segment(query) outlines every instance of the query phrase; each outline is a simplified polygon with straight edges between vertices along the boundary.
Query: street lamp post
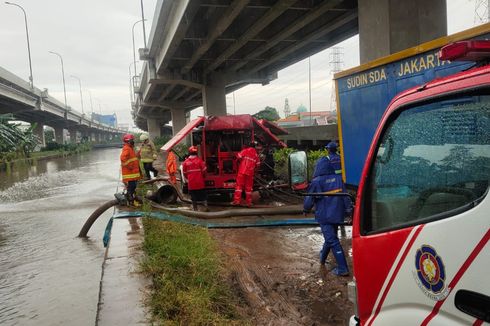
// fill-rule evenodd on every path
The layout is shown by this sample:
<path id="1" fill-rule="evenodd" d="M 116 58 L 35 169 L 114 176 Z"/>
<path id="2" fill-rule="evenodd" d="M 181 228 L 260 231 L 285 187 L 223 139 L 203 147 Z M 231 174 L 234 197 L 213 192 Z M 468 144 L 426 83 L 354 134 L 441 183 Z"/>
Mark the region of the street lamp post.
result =
<path id="1" fill-rule="evenodd" d="M 27 16 L 25 11 L 23 7 L 15 3 L 7 2 L 4 3 L 6 4 L 15 6 L 21 9 L 24 15 L 25 25 L 27 40 L 28 56 L 29 60 L 29 64 L 30 74 L 29 78 L 31 86 L 31 88 L 34 88 L 33 81 L 32 65 L 30 49 L 30 44 L 28 28 L 27 20 Z"/>
<path id="2" fill-rule="evenodd" d="M 76 76 L 72 75 L 71 76 L 71 77 L 77 79 L 79 83 L 80 92 L 81 102 L 82 115 L 84 115 L 83 98 L 82 91 L 82 87 L 80 78 Z"/>
<path id="3" fill-rule="evenodd" d="M 128 69 L 129 71 L 129 83 L 130 99 L 132 105 L 134 101 L 134 94 L 132 88 L 132 82 L 131 67 L 134 63 L 135 62 L 131 62 L 129 65 Z"/>
<path id="4" fill-rule="evenodd" d="M 93 108 L 93 104 L 92 100 L 91 91 L 87 89 L 87 92 L 89 93 L 90 103 L 92 115 L 94 113 Z"/>
<path id="5" fill-rule="evenodd" d="M 142 19 L 135 22 L 132 27 L 132 35 L 133 51 L 133 55 L 134 73 L 135 77 L 137 73 L 136 70 L 137 70 L 136 65 L 135 45 L 134 32 L 135 25 L 140 22 L 143 22 L 144 25 L 144 19 Z M 145 42 L 145 49 L 146 47 L 146 40 Z"/>
<path id="6" fill-rule="evenodd" d="M 145 20 L 144 15 L 143 0 L 140 0 L 141 8 L 142 17 L 143 25 L 143 34 L 144 42 L 144 46 L 145 50 L 147 48 L 146 39 L 145 23 L 144 22 Z"/>
<path id="7" fill-rule="evenodd" d="M 48 52 L 57 56 L 58 56 L 61 62 L 62 72 L 62 77 L 64 93 L 64 97 L 65 109 L 67 109 L 67 104 L 66 91 L 65 78 L 64 69 L 64 65 L 62 56 L 58 53 L 52 51 L 48 51 Z"/>

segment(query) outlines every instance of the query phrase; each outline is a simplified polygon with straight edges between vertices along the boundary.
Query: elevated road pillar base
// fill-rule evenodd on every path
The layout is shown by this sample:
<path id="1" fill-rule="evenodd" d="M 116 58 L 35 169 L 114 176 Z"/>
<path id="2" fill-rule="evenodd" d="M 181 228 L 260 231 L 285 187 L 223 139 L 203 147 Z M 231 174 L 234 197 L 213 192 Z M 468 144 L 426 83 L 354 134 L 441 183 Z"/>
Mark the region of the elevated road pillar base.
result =
<path id="1" fill-rule="evenodd" d="M 359 11 L 359 26 L 360 60 L 361 64 L 371 61 L 375 59 L 395 53 L 428 41 L 447 35 L 447 17 L 446 0 L 433 0 L 429 2 L 422 0 L 405 1 L 391 0 L 358 0 Z"/>
<path id="2" fill-rule="evenodd" d="M 33 130 L 34 136 L 35 134 L 38 138 L 40 148 L 41 147 L 45 147 L 46 143 L 45 144 L 44 129 L 44 124 L 39 122 L 37 122 L 35 127 Z"/>
<path id="3" fill-rule="evenodd" d="M 64 144 L 65 140 L 64 133 L 64 128 L 62 127 L 54 127 L 55 139 L 56 143 L 60 144 Z"/>
<path id="4" fill-rule="evenodd" d="M 161 132 L 162 121 L 161 121 L 157 119 L 147 119 L 147 121 L 148 133 L 151 140 L 153 140 L 157 137 L 161 137 L 162 133 Z"/>
<path id="5" fill-rule="evenodd" d="M 174 135 L 176 135 L 186 124 L 186 114 L 184 109 L 171 109 L 172 129 L 173 136 Z"/>
<path id="6" fill-rule="evenodd" d="M 223 116 L 227 114 L 226 107 L 226 103 L 225 82 L 224 77 L 218 74 L 214 74 L 208 82 L 204 86 L 202 91 L 204 114 L 207 116 L 213 115 L 218 116 Z"/>
<path id="7" fill-rule="evenodd" d="M 78 141 L 78 132 L 76 128 L 69 128 L 70 142 L 71 143 L 77 143 Z"/>

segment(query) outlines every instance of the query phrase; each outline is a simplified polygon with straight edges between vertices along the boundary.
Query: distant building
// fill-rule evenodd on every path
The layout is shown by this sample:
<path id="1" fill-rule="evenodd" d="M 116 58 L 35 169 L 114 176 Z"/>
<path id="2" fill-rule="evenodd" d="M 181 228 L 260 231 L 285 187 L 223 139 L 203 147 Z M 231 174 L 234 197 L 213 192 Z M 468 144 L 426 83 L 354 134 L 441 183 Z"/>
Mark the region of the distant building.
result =
<path id="1" fill-rule="evenodd" d="M 305 112 L 306 108 L 303 106 L 298 107 L 298 111 L 283 119 L 281 119 L 276 122 L 279 126 L 284 127 L 298 127 L 311 126 L 322 125 L 337 124 L 337 118 L 335 113 L 330 111 L 323 111 L 311 112 Z"/>

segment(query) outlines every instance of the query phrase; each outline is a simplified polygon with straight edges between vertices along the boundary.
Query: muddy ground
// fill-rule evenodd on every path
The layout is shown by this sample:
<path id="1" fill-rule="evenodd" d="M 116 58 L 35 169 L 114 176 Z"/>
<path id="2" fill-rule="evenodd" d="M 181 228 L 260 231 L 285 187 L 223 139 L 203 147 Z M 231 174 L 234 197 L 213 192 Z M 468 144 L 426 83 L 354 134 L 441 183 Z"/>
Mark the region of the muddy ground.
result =
<path id="1" fill-rule="evenodd" d="M 215 229 L 210 231 L 224 253 L 230 272 L 229 278 L 235 292 L 242 300 L 242 304 L 238 308 L 239 312 L 250 319 L 254 325 L 344 325 L 353 312 L 352 304 L 347 299 L 347 283 L 352 277 L 337 277 L 329 272 L 335 266 L 328 264 L 324 266 L 319 264 L 318 252 L 323 242 L 323 238 L 318 227 L 277 227 L 271 228 Z M 351 241 L 344 236 L 341 242 L 348 256 L 351 251 Z M 350 238 L 351 227 L 346 227 L 347 237 Z M 328 260 L 334 262 L 333 257 L 329 255 Z M 347 257 L 351 268 L 351 259 Z"/>
<path id="2" fill-rule="evenodd" d="M 210 233 L 216 240 L 225 257 L 229 272 L 229 280 L 235 293 L 240 299 L 241 303 L 237 308 L 240 313 L 251 321 L 253 325 L 346 325 L 348 318 L 354 313 L 352 304 L 347 298 L 347 284 L 353 277 L 337 277 L 329 272 L 336 265 L 333 256 L 329 255 L 326 265 L 319 265 L 319 251 L 323 243 L 323 238 L 319 227 L 282 227 L 264 228 L 223 229 L 210 229 Z M 351 257 L 351 227 L 346 227 L 338 233 L 352 272 Z M 163 161 L 160 157 L 153 165 L 163 173 Z"/>

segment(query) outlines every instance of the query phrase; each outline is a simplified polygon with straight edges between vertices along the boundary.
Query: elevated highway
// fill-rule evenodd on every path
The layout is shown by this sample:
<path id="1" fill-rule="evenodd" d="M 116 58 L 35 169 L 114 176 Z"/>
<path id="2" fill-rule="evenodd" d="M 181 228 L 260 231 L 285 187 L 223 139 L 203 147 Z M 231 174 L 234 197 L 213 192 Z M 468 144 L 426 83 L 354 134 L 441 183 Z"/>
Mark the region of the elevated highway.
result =
<path id="1" fill-rule="evenodd" d="M 350 37 L 358 33 L 357 0 L 306 1 L 290 0 L 269 1 L 249 0 L 220 1 L 206 0 L 161 0 L 157 4 L 147 53 L 142 52 L 142 58 L 148 59 L 142 71 L 140 87 L 136 90 L 141 94 L 133 109 L 135 123 L 142 129 L 151 129 L 151 120 L 171 120 L 180 129 L 187 111 L 202 105 L 206 115 L 226 115 L 225 94 L 251 83 L 266 84 L 277 77 L 277 71 Z"/>
<path id="2" fill-rule="evenodd" d="M 433 0 L 429 9 L 424 1 L 370 0 L 158 0 L 147 49 L 140 49 L 140 58 L 145 61 L 135 92 L 138 96 L 132 106 L 134 121 L 139 128 L 149 131 L 152 136 L 157 136 L 162 124 L 172 120 L 174 133 L 184 126 L 186 112 L 202 105 L 205 115 L 226 115 L 226 94 L 251 83 L 267 84 L 276 77 L 279 70 L 340 42 L 356 34 L 360 34 L 361 61 L 366 62 L 446 34 L 446 0 Z"/>
<path id="3" fill-rule="evenodd" d="M 0 67 L 0 114 L 11 113 L 18 120 L 37 124 L 35 131 L 42 141 L 44 146 L 44 138 L 43 127 L 46 125 L 54 128 L 55 132 L 56 141 L 60 143 L 64 143 L 63 130 L 66 129 L 70 132 L 70 137 L 71 141 L 76 141 L 78 135 L 98 141 L 111 138 L 115 136 L 120 136 L 124 131 L 98 122 L 93 120 L 89 117 L 68 107 L 49 95 L 47 90 L 41 90 L 37 88 L 31 88 L 30 84 L 6 70 Z"/>

